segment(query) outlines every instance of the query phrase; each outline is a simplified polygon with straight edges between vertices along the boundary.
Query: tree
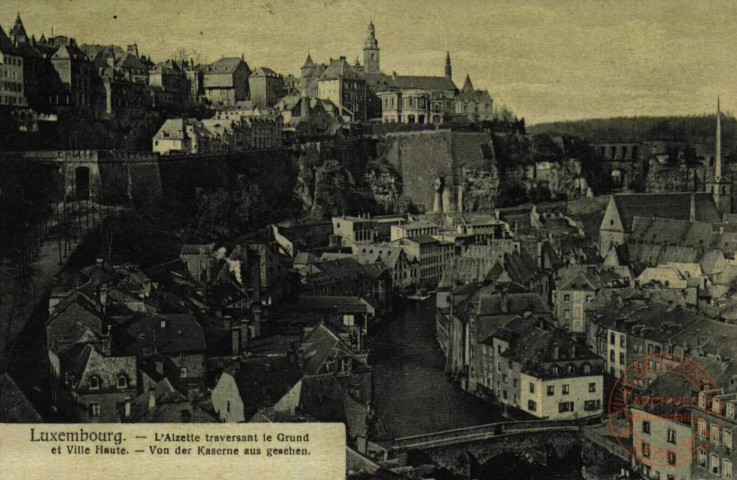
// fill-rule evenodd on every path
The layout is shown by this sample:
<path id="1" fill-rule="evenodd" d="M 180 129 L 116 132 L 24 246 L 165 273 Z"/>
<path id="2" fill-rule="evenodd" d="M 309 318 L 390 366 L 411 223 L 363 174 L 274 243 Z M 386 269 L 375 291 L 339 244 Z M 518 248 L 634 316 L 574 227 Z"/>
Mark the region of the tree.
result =
<path id="1" fill-rule="evenodd" d="M 185 64 L 193 61 L 196 65 L 201 63 L 201 54 L 195 50 L 189 50 L 184 47 L 179 47 L 172 55 L 172 59 L 177 62 L 181 64 Z"/>

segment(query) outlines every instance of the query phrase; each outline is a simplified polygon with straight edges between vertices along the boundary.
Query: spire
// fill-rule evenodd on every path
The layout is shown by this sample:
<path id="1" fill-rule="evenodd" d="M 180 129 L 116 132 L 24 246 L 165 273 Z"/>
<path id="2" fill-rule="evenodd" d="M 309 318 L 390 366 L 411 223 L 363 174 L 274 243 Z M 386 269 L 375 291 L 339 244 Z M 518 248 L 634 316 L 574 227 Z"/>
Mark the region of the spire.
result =
<path id="1" fill-rule="evenodd" d="M 18 11 L 17 17 L 13 26 L 9 33 L 10 39 L 15 43 L 24 43 L 28 41 L 28 37 L 19 13 Z"/>
<path id="2" fill-rule="evenodd" d="M 364 49 L 378 49 L 378 42 L 375 36 L 375 28 L 372 20 L 369 24 L 367 31 L 367 37 L 364 43 Z"/>
<path id="3" fill-rule="evenodd" d="M 720 101 L 718 96 L 717 111 L 716 133 L 715 158 L 715 179 L 718 183 L 720 180 L 722 175 L 721 166 L 722 161 L 721 146 L 721 124 Z"/>
<path id="4" fill-rule="evenodd" d="M 472 93 L 474 90 L 474 88 L 470 78 L 470 74 L 467 74 L 462 90 L 463 92 L 468 93 Z"/>
<path id="5" fill-rule="evenodd" d="M 311 57 L 310 53 L 308 53 L 308 55 L 303 66 L 303 68 L 305 67 L 309 67 L 314 65 L 314 63 Z"/>
<path id="6" fill-rule="evenodd" d="M 446 54 L 445 67 L 445 77 L 449 79 L 452 79 L 452 69 L 450 55 L 448 50 Z"/>

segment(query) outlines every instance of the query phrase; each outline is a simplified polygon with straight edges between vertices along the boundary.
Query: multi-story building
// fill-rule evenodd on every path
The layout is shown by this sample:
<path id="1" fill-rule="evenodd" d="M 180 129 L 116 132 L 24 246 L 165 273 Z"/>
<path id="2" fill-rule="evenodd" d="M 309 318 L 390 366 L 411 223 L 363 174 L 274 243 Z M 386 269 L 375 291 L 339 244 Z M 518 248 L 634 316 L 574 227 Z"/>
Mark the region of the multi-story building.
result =
<path id="1" fill-rule="evenodd" d="M 243 58 L 233 57 L 225 57 L 203 68 L 203 87 L 204 95 L 211 104 L 218 105 L 232 106 L 238 102 L 247 100 L 249 95 L 249 85 L 248 81 L 251 71 L 248 65 Z"/>
<path id="2" fill-rule="evenodd" d="M 313 98 L 318 98 L 318 81 L 327 67 L 325 64 L 318 64 L 313 61 L 310 54 L 308 54 L 304 64 L 301 68 L 299 91 L 302 96 Z"/>
<path id="3" fill-rule="evenodd" d="M 4 106 L 19 107 L 26 106 L 26 102 L 24 82 L 24 60 L 20 52 L 0 27 L 0 105 Z"/>
<path id="4" fill-rule="evenodd" d="M 426 222 L 418 222 L 402 223 L 390 226 L 390 241 L 396 241 L 403 238 L 422 236 L 431 236 L 439 234 L 439 226 Z"/>
<path id="5" fill-rule="evenodd" d="M 352 122 L 365 122 L 367 118 L 366 102 L 367 88 L 365 78 L 348 63 L 344 56 L 336 60 L 331 59 L 330 63 L 321 75 L 318 81 L 317 97 L 331 101 L 340 108 L 346 111 Z"/>
<path id="6" fill-rule="evenodd" d="M 553 294 L 554 302 L 556 323 L 558 327 L 577 334 L 582 334 L 587 331 L 586 318 L 588 307 L 593 304 L 597 292 L 603 287 L 603 283 L 594 272 L 584 271 L 578 271 L 561 280 Z"/>
<path id="7" fill-rule="evenodd" d="M 494 118 L 493 105 L 493 101 L 487 90 L 475 90 L 472 83 L 469 75 L 467 74 L 463 87 L 454 100 L 454 115 L 455 119 L 462 119 L 468 122 L 476 124 L 486 120 L 491 120 Z"/>
<path id="8" fill-rule="evenodd" d="M 55 94 L 52 104 L 58 107 L 67 107 L 83 111 L 91 111 L 95 102 L 94 96 L 95 88 L 94 83 L 96 79 L 92 62 L 87 58 L 82 50 L 77 45 L 75 39 L 57 36 L 48 40 L 49 46 L 58 47 L 51 57 L 51 62 L 58 75 L 63 87 L 61 91 Z"/>
<path id="9" fill-rule="evenodd" d="M 173 60 L 157 63 L 149 73 L 149 87 L 151 87 L 157 107 L 168 106 L 184 106 L 188 104 L 190 99 L 190 87 L 185 70 L 179 63 Z"/>
<path id="10" fill-rule="evenodd" d="M 437 286 L 440 281 L 445 267 L 450 261 L 453 255 L 453 245 L 448 243 L 442 242 L 429 236 L 419 236 L 400 239 L 396 243 L 402 246 L 410 259 L 418 262 L 418 272 L 417 281 L 419 287 L 424 288 L 433 288 Z"/>
<path id="11" fill-rule="evenodd" d="M 333 228 L 333 235 L 340 238 L 342 244 L 346 246 L 371 244 L 376 242 L 378 238 L 378 230 L 376 221 L 368 217 L 341 216 L 332 218 Z"/>
<path id="12" fill-rule="evenodd" d="M 248 79 L 250 94 L 250 98 L 254 105 L 262 107 L 266 106 L 270 107 L 275 105 L 279 99 L 283 97 L 285 93 L 284 80 L 283 76 L 266 67 L 260 67 L 251 73 Z"/>
<path id="13" fill-rule="evenodd" d="M 154 153 L 158 153 L 163 155 L 180 154 L 193 154 L 210 153 L 223 150 L 224 144 L 220 142 L 213 142 L 211 134 L 200 121 L 193 119 L 183 119 L 170 119 L 165 121 L 152 140 Z"/>

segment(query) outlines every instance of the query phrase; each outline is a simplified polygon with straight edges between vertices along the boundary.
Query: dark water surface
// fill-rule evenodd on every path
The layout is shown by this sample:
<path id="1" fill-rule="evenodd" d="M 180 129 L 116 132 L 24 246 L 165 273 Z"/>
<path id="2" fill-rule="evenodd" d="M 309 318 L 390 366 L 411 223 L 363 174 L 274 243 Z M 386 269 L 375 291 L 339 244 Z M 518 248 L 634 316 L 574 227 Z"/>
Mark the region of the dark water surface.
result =
<path id="1" fill-rule="evenodd" d="M 379 416 L 389 429 L 393 437 L 408 436 L 489 423 L 504 420 L 495 406 L 464 392 L 445 377 L 445 359 L 435 339 L 435 296 L 422 302 L 409 302 L 405 310 L 392 318 L 374 326 L 370 334 L 370 349 L 369 362 L 373 369 L 375 400 L 375 407 Z"/>

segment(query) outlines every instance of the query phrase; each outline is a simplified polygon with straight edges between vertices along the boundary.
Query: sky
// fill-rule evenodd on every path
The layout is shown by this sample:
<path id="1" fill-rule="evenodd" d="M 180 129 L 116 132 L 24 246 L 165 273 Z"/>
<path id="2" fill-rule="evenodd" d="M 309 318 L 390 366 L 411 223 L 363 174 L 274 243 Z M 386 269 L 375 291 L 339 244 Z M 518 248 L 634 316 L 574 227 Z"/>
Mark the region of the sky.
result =
<path id="1" fill-rule="evenodd" d="M 19 10 L 29 35 L 68 35 L 83 43 L 120 44 L 138 43 L 139 52 L 161 62 L 181 48 L 198 53 L 203 62 L 212 62 L 223 56 L 243 55 L 251 67 L 267 66 L 283 74 L 298 74 L 308 52 L 320 63 L 345 55 L 351 62 L 361 55 L 368 23 L 373 19 L 381 52 L 382 71 L 407 75 L 443 75 L 446 50 L 451 52 L 455 85 L 461 87 L 468 72 L 476 89 L 487 89 L 498 105 L 505 105 L 530 124 L 548 121 L 619 116 L 697 114 L 713 112 L 719 95 L 724 111 L 737 111 L 737 2 L 729 0 L 676 1 L 521 0 L 515 1 L 467 0 L 0 0 L 0 25 L 8 32 Z"/>

